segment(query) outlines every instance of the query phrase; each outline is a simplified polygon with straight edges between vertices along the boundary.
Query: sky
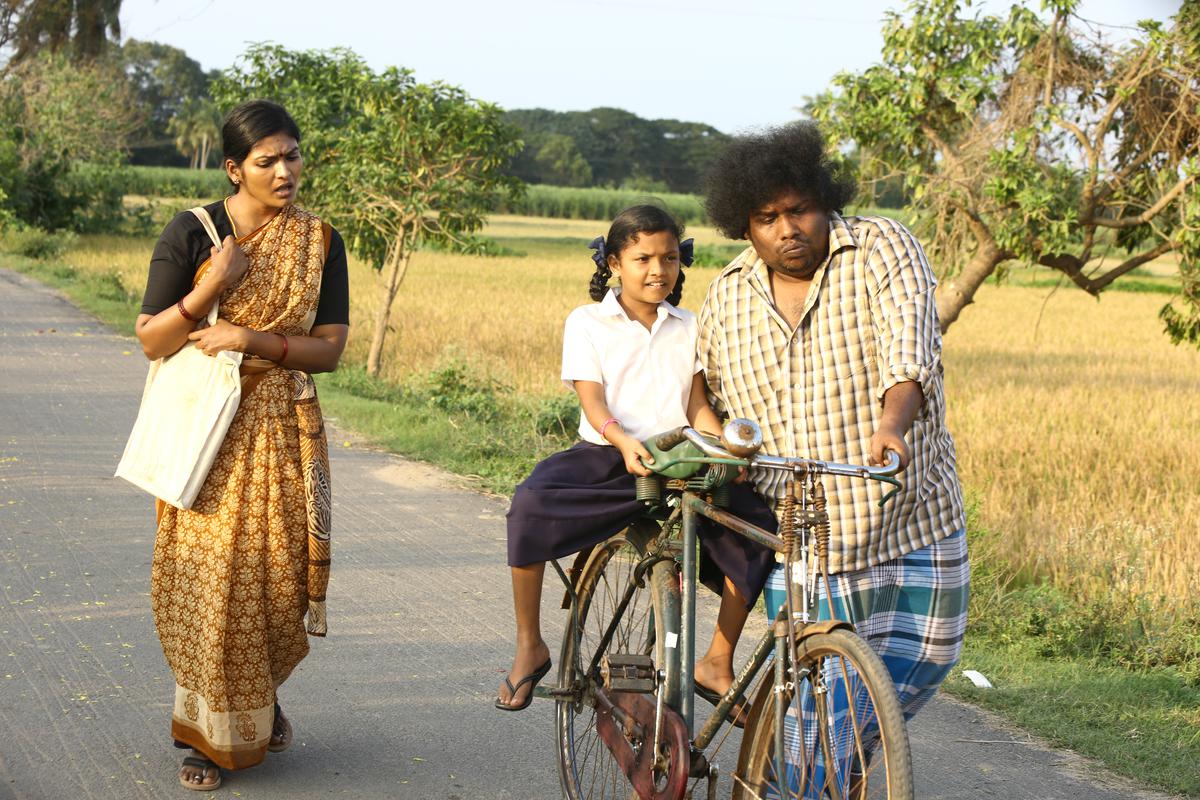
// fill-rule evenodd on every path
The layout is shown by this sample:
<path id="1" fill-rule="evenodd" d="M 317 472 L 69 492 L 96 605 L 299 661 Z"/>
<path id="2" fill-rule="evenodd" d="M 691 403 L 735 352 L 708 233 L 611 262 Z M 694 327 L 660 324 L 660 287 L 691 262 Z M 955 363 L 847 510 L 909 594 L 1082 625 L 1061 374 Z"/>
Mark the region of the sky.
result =
<path id="1" fill-rule="evenodd" d="M 265 4 L 238 0 L 123 0 L 120 15 L 122 37 L 162 42 L 183 49 L 206 69 L 226 68 L 253 42 L 273 42 L 294 50 L 349 47 L 376 69 L 394 65 L 412 69 L 418 81 L 440 80 L 460 86 L 472 95 L 509 109 L 539 107 L 563 111 L 613 105 L 644 117 L 706 122 L 727 134 L 796 120 L 796 106 L 826 88 L 837 71 L 860 71 L 879 60 L 882 18 L 887 9 L 904 9 L 901 0 L 862 0 L 852 3 L 769 0 L 405 0 L 290 0 Z M 1082 0 L 1079 15 L 1111 27 L 1112 35 L 1128 35 L 1128 27 L 1144 17 L 1165 20 L 1179 9 L 1181 0 Z M 1001 14 L 1009 3 L 987 0 L 976 7 Z"/>

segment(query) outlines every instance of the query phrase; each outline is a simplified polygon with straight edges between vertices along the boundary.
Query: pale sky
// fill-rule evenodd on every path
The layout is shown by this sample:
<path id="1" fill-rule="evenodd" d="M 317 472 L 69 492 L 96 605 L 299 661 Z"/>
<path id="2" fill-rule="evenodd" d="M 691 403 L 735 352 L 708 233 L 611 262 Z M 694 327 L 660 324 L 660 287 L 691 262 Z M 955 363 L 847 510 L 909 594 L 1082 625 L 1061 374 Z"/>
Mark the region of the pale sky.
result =
<path id="1" fill-rule="evenodd" d="M 419 81 L 443 80 L 505 108 L 541 107 L 565 111 L 612 105 L 646 117 L 702 121 L 728 133 L 791 121 L 804 97 L 823 91 L 837 71 L 859 71 L 879 60 L 883 11 L 904 6 L 899 0 L 820 3 L 776 0 L 442 0 L 435 2 L 344 0 L 289 0 L 269 3 L 240 0 L 123 0 L 120 16 L 122 37 L 164 42 L 182 49 L 208 69 L 229 67 L 249 42 L 270 41 L 292 49 L 325 49 L 343 45 L 355 51 L 377 70 L 390 65 L 411 68 Z M 1180 0 L 1083 0 L 1080 16 L 1106 25 L 1129 26 L 1142 17 L 1165 20 L 1180 8 Z M 1009 3 L 987 0 L 980 8 L 999 14 Z"/>

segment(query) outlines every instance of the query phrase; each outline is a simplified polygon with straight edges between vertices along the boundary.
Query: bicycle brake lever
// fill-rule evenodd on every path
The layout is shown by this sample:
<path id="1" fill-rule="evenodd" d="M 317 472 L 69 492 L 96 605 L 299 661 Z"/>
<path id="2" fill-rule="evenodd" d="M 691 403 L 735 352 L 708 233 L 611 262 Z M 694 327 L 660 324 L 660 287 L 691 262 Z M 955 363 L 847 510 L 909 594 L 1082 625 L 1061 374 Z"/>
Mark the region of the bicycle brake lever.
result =
<path id="1" fill-rule="evenodd" d="M 871 479 L 891 485 L 893 488 L 885 494 L 879 501 L 877 505 L 881 508 L 899 493 L 903 487 L 901 482 L 893 477 L 878 475 L 871 475 Z"/>

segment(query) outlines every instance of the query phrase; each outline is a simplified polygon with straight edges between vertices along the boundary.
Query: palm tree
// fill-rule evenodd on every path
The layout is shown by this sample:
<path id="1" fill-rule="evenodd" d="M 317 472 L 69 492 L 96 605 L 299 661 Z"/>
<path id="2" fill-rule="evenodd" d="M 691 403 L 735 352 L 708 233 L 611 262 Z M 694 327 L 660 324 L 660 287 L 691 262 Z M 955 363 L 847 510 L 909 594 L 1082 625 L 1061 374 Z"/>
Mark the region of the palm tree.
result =
<path id="1" fill-rule="evenodd" d="M 210 153 L 219 135 L 221 120 L 219 112 L 213 101 L 207 98 L 190 98 L 182 104 L 179 112 L 168 122 L 167 132 L 174 137 L 175 144 L 180 153 L 189 157 L 189 168 L 206 169 Z"/>

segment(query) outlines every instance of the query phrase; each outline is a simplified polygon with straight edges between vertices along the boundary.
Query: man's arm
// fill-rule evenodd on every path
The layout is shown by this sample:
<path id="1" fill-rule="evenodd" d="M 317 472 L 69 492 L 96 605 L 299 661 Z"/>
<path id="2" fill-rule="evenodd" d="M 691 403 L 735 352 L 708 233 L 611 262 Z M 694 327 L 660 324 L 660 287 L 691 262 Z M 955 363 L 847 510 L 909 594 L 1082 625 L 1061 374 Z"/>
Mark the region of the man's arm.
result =
<path id="1" fill-rule="evenodd" d="M 901 470 L 906 469 L 911 460 L 911 449 L 904 438 L 922 407 L 924 400 L 921 385 L 912 381 L 905 381 L 891 386 L 884 394 L 882 417 L 878 428 L 870 439 L 870 464 L 875 465 L 886 464 L 886 450 L 893 450 L 899 455 Z"/>

